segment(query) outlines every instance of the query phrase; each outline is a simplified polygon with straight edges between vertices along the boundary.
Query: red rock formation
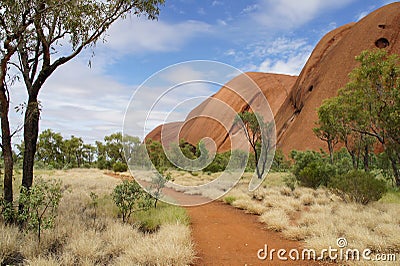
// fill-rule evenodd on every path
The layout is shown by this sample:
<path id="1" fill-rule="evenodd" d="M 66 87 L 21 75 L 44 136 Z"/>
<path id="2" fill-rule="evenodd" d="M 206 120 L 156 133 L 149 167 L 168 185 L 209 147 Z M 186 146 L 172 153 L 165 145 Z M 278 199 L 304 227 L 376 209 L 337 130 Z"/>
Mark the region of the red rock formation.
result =
<path id="1" fill-rule="evenodd" d="M 335 96 L 338 90 L 348 82 L 348 73 L 358 65 L 354 58 L 361 53 L 361 51 L 378 47 L 386 49 L 391 53 L 400 53 L 399 35 L 400 31 L 400 3 L 392 3 L 375 11 L 356 23 L 351 23 L 334 30 L 324 36 L 314 50 L 298 78 L 290 76 L 261 73 L 247 73 L 258 85 L 267 99 L 275 117 L 277 132 L 278 145 L 286 154 L 295 149 L 300 150 L 325 148 L 325 143 L 321 141 L 314 135 L 312 130 L 317 120 L 316 110 L 321 104 L 323 100 Z M 207 118 L 192 118 L 211 111 L 216 107 L 207 99 L 192 111 L 184 123 L 167 124 L 164 137 L 169 138 L 177 135 L 180 130 L 179 136 L 195 145 L 202 137 L 210 137 L 216 141 L 218 151 L 222 152 L 230 149 L 230 142 L 228 136 L 228 132 L 231 128 L 224 129 L 220 124 Z M 248 105 L 239 97 L 224 86 L 212 97 L 220 100 L 228 104 L 237 112 L 248 109 Z M 157 127 L 146 137 L 159 140 L 161 127 Z M 226 86 L 240 86 L 241 80 L 240 76 L 228 82 Z M 253 101 L 257 102 L 257 95 L 251 95 Z M 246 92 L 245 86 L 240 90 Z M 232 117 L 226 117 L 227 121 Z"/>
<path id="2" fill-rule="evenodd" d="M 202 138 L 209 137 L 215 141 L 218 152 L 230 151 L 231 143 L 228 132 L 232 130 L 233 113 L 228 110 L 221 110 L 222 106 L 218 106 L 218 102 L 215 99 L 219 100 L 232 108 L 237 113 L 249 109 L 249 105 L 241 97 L 246 97 L 253 107 L 261 107 L 262 101 L 261 97 L 253 90 L 248 89 L 249 86 L 254 86 L 254 81 L 268 100 L 273 115 L 275 115 L 289 94 L 290 90 L 297 78 L 293 76 L 252 72 L 246 73 L 247 77 L 241 75 L 231 80 L 215 94 L 212 97 L 212 99 L 208 99 L 192 110 L 184 122 L 178 123 L 171 123 L 164 125 L 163 134 L 163 139 L 166 143 L 178 141 L 172 139 L 179 134 L 179 139 L 184 139 L 195 146 Z M 161 137 L 162 126 L 158 126 L 145 137 L 160 141 Z M 206 117 L 202 117 L 202 115 L 220 116 L 217 120 Z M 245 148 L 248 143 L 244 142 L 241 148 Z M 227 124 L 227 129 L 222 125 Z M 234 88 L 235 92 L 228 88 Z"/>
<path id="3" fill-rule="evenodd" d="M 286 154 L 294 149 L 300 150 L 325 148 L 326 144 L 314 136 L 312 130 L 317 120 L 316 108 L 321 105 L 323 100 L 337 95 L 337 91 L 348 82 L 348 73 L 358 65 L 354 58 L 364 50 L 372 49 L 382 45 L 387 39 L 388 45 L 386 49 L 391 53 L 400 53 L 400 44 L 398 40 L 400 31 L 400 3 L 393 3 L 377 10 L 356 23 L 352 23 L 341 27 L 327 34 L 317 45 L 291 91 L 290 97 L 285 101 L 275 118 L 277 126 L 277 136 L 279 145 Z"/>

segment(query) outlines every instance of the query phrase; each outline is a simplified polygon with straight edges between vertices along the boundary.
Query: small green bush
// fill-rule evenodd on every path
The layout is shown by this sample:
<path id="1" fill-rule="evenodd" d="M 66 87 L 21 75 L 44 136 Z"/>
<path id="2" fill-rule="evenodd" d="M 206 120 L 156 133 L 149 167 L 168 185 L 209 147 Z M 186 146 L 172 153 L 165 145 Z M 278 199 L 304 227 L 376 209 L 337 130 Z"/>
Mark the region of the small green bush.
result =
<path id="1" fill-rule="evenodd" d="M 127 164 L 120 162 L 115 162 L 112 167 L 114 172 L 125 172 L 129 169 L 128 168 Z"/>
<path id="2" fill-rule="evenodd" d="M 21 224 L 24 224 L 28 230 L 36 231 L 39 244 L 40 243 L 42 230 L 53 228 L 55 220 L 57 216 L 57 210 L 62 196 L 61 181 L 51 180 L 48 181 L 38 178 L 33 186 L 29 190 L 24 187 L 21 188 L 21 192 L 19 198 L 19 202 L 22 207 L 22 210 L 19 214 L 18 218 Z"/>
<path id="3" fill-rule="evenodd" d="M 138 183 L 134 180 L 124 180 L 121 184 L 117 185 L 114 189 L 112 196 L 114 203 L 117 205 L 119 212 L 122 216 L 122 220 L 124 223 L 127 222 L 133 212 L 134 213 L 136 211 L 149 209 L 151 204 L 151 197 L 144 191 L 142 189 Z"/>
<path id="4" fill-rule="evenodd" d="M 331 177 L 336 175 L 336 170 L 335 166 L 331 165 L 326 157 L 323 157 L 323 154 L 313 151 L 307 151 L 303 152 L 293 151 L 291 155 L 295 162 L 292 168 L 292 172 L 299 184 L 306 187 L 317 188 L 321 186 L 327 186 Z"/>
<path id="5" fill-rule="evenodd" d="M 153 208 L 148 209 L 140 212 L 135 212 L 133 215 L 134 222 L 142 232 L 148 233 L 152 233 L 157 231 L 162 225 L 167 224 L 177 224 L 177 223 L 186 225 L 190 225 L 190 219 L 185 209 L 181 207 L 176 206 L 163 203 L 161 203 L 157 209 Z"/>
<path id="6" fill-rule="evenodd" d="M 236 201 L 236 197 L 232 196 L 227 196 L 223 198 L 223 201 L 228 204 L 231 205 L 232 205 L 233 202 Z"/>
<path id="7" fill-rule="evenodd" d="M 111 162 L 106 160 L 107 159 L 103 156 L 99 156 L 98 160 L 97 161 L 97 168 L 99 168 L 101 170 L 107 169 L 111 169 L 112 167 L 112 166 Z"/>
<path id="8" fill-rule="evenodd" d="M 343 175 L 339 175 L 332 178 L 330 182 L 329 187 L 346 202 L 351 201 L 363 204 L 365 205 L 372 201 L 376 201 L 382 198 L 382 197 L 387 191 L 387 186 L 385 181 L 378 179 L 371 173 L 359 170 L 353 170 Z"/>
<path id="9" fill-rule="evenodd" d="M 282 150 L 278 149 L 275 152 L 274 159 L 271 166 L 271 170 L 278 172 L 284 172 L 290 169 L 290 161 L 287 160 Z"/>
<path id="10" fill-rule="evenodd" d="M 328 183 L 331 177 L 335 175 L 335 167 L 328 163 L 322 162 L 312 162 L 299 172 L 299 175 L 296 177 L 302 186 L 313 188 L 315 189 L 321 186 L 328 186 Z"/>

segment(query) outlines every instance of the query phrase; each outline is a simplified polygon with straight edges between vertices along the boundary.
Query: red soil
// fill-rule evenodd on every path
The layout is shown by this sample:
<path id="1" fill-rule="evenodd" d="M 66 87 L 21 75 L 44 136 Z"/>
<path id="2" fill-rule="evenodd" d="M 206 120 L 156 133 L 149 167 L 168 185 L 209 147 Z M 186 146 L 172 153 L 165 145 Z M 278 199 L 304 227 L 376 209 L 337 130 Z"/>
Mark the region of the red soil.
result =
<path id="1" fill-rule="evenodd" d="M 302 249 L 302 243 L 297 241 L 292 241 L 284 239 L 281 233 L 267 230 L 264 228 L 263 224 L 258 221 L 258 215 L 247 214 L 243 211 L 230 206 L 219 201 L 215 201 L 210 203 L 194 207 L 186 207 L 191 220 L 191 228 L 197 256 L 194 266 L 213 265 L 227 265 L 231 266 L 238 265 L 321 265 L 327 265 L 326 263 L 311 261 L 293 261 L 289 259 L 286 261 L 279 260 L 275 251 L 272 262 L 268 257 L 266 260 L 260 260 L 257 255 L 258 251 L 268 245 L 268 251 L 275 248 L 275 250 L 284 249 L 288 252 L 292 249 L 297 249 L 300 253 Z M 168 188 L 164 188 L 163 193 L 172 197 L 178 201 L 183 200 L 186 204 L 190 200 L 195 204 L 198 202 L 204 202 L 204 198 L 200 196 L 184 194 Z M 115 174 L 108 174 L 112 177 L 126 179 L 132 177 Z M 288 257 L 288 253 L 284 256 Z"/>

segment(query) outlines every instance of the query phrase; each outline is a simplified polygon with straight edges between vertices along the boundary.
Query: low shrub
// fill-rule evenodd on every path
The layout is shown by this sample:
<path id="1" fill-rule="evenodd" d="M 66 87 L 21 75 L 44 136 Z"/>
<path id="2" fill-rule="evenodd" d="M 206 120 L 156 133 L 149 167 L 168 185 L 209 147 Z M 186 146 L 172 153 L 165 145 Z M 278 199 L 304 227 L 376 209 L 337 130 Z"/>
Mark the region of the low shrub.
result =
<path id="1" fill-rule="evenodd" d="M 120 162 L 115 162 L 112 167 L 114 172 L 125 172 L 129 169 L 128 168 L 127 164 Z"/>
<path id="2" fill-rule="evenodd" d="M 365 205 L 372 201 L 376 201 L 382 198 L 382 197 L 387 191 L 387 186 L 385 181 L 378 179 L 371 173 L 359 170 L 354 170 L 342 175 L 338 175 L 332 178 L 330 182 L 329 187 L 346 202 L 351 201 L 363 204 Z"/>
<path id="3" fill-rule="evenodd" d="M 300 185 L 316 189 L 321 186 L 327 186 L 331 177 L 336 175 L 336 168 L 328 162 L 330 161 L 320 153 L 313 151 L 307 151 L 303 152 L 293 151 L 291 155 L 295 162 L 292 168 L 292 171 L 296 179 Z"/>
<path id="4" fill-rule="evenodd" d="M 236 201 L 236 197 L 232 196 L 225 196 L 223 199 L 224 202 L 230 205 L 232 205 L 233 202 Z"/>
<path id="5" fill-rule="evenodd" d="M 114 189 L 112 196 L 114 202 L 117 206 L 120 213 L 122 217 L 122 220 L 125 224 L 130 217 L 132 213 L 139 210 L 148 209 L 151 204 L 150 199 L 146 196 L 148 195 L 140 186 L 136 181 L 132 180 L 124 180 L 121 184 L 117 185 Z"/>
<path id="6" fill-rule="evenodd" d="M 153 208 L 134 213 L 133 218 L 134 222 L 142 232 L 149 233 L 153 233 L 157 231 L 162 225 L 169 224 L 177 224 L 190 225 L 190 219 L 185 209 L 177 206 L 161 203 L 157 209 Z"/>

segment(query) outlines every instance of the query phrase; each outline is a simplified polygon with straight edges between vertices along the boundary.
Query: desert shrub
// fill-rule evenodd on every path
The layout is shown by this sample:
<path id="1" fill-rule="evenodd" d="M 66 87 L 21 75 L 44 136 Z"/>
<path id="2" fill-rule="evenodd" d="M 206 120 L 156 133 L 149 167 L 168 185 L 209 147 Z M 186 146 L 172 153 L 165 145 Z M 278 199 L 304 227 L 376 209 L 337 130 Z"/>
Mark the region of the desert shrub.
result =
<path id="1" fill-rule="evenodd" d="M 231 152 L 226 152 L 224 153 L 216 154 L 214 159 L 208 166 L 203 169 L 203 171 L 213 173 L 220 172 L 224 171 L 226 167 L 228 164 L 230 157 Z"/>
<path id="2" fill-rule="evenodd" d="M 152 179 L 152 183 L 151 188 L 152 192 L 152 196 L 155 198 L 154 207 L 157 208 L 157 203 L 161 198 L 163 196 L 162 191 L 168 181 L 172 179 L 171 174 L 172 173 L 168 173 L 164 176 L 161 174 L 156 174 Z"/>
<path id="3" fill-rule="evenodd" d="M 283 181 L 285 185 L 291 189 L 293 191 L 294 191 L 298 183 L 298 182 L 295 176 L 290 174 L 291 175 L 288 175 L 284 177 L 283 176 Z"/>
<path id="4" fill-rule="evenodd" d="M 34 185 L 29 190 L 22 186 L 19 201 L 21 207 L 22 205 L 22 210 L 19 214 L 18 219 L 30 230 L 36 231 L 39 243 L 41 239 L 41 230 L 46 229 L 53 228 L 55 219 L 57 216 L 57 210 L 62 196 L 61 183 L 62 182 L 53 180 L 47 181 L 39 178 Z"/>
<path id="5" fill-rule="evenodd" d="M 293 173 L 300 185 L 313 188 L 317 188 L 321 186 L 327 186 L 329 182 L 330 178 L 336 174 L 336 168 L 328 162 L 327 158 L 320 153 L 313 151 L 298 152 L 293 150 L 291 155 L 295 162 L 292 168 Z"/>
<path id="6" fill-rule="evenodd" d="M 289 170 L 290 166 L 290 163 L 286 158 L 282 150 L 278 149 L 275 152 L 275 154 L 274 159 L 271 166 L 271 170 L 279 172 L 283 172 Z"/>
<path id="7" fill-rule="evenodd" d="M 112 167 L 114 172 L 125 172 L 129 169 L 128 168 L 127 164 L 126 164 L 122 162 L 115 162 Z"/>
<path id="8" fill-rule="evenodd" d="M 331 177 L 335 175 L 335 167 L 327 163 L 321 162 L 313 162 L 309 164 L 306 167 L 300 171 L 298 176 L 297 177 L 300 184 L 306 187 L 314 188 L 315 189 L 321 186 L 327 186 L 329 181 Z"/>
<path id="9" fill-rule="evenodd" d="M 177 224 L 190 225 L 190 219 L 185 209 L 177 206 L 161 203 L 157 209 L 153 208 L 148 209 L 140 212 L 136 212 L 133 217 L 135 223 L 142 232 L 152 233 L 157 231 L 162 225 L 171 224 Z"/>
<path id="10" fill-rule="evenodd" d="M 359 170 L 353 170 L 343 175 L 338 175 L 332 178 L 329 185 L 332 190 L 341 197 L 344 201 L 352 201 L 363 204 L 367 204 L 372 201 L 376 201 L 380 199 L 386 193 L 387 189 L 386 182 L 383 180 L 378 179 L 371 173 Z"/>
<path id="11" fill-rule="evenodd" d="M 224 202 L 230 205 L 232 205 L 233 202 L 236 201 L 236 197 L 232 196 L 225 196 L 223 199 Z"/>
<path id="12" fill-rule="evenodd" d="M 107 169 L 111 169 L 112 165 L 111 166 L 111 162 L 107 161 L 105 157 L 103 156 L 99 156 L 97 162 L 97 168 L 99 168 L 101 170 Z"/>
<path id="13" fill-rule="evenodd" d="M 149 208 L 151 203 L 147 193 L 143 190 L 137 182 L 133 180 L 124 180 L 122 183 L 116 186 L 112 194 L 113 201 L 117 206 L 119 211 L 122 216 L 122 221 L 125 223 L 130 217 L 133 212 L 136 211 Z"/>
<path id="14" fill-rule="evenodd" d="M 350 155 L 346 149 L 344 148 L 336 152 L 334 152 L 334 164 L 336 168 L 337 174 L 342 175 L 340 174 L 344 174 L 348 172 L 354 168 L 353 165 L 352 159 Z"/>
<path id="15" fill-rule="evenodd" d="M 0 215 L 6 223 L 10 223 L 14 221 L 15 219 L 15 213 L 16 215 L 15 209 L 13 205 L 13 203 L 7 202 L 1 195 L 0 198 Z"/>

